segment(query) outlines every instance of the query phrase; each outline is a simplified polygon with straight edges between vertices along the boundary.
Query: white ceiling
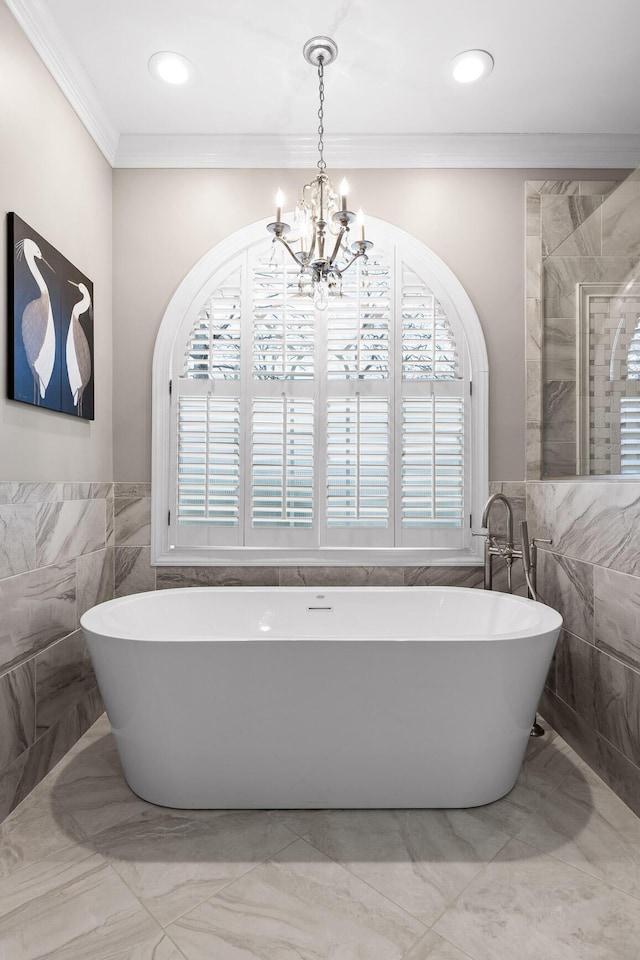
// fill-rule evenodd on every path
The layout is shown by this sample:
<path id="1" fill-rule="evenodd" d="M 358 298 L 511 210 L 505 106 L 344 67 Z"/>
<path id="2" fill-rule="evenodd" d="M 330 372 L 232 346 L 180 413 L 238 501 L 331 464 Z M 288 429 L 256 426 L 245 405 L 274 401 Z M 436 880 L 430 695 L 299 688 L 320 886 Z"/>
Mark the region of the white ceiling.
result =
<path id="1" fill-rule="evenodd" d="M 344 146 L 366 145 L 372 162 L 376 145 L 396 153 L 419 150 L 424 162 L 432 144 L 482 152 L 482 143 L 530 145 L 535 150 L 554 144 L 553 163 L 563 159 L 572 148 L 590 163 L 607 160 L 602 151 L 610 151 L 611 165 L 633 166 L 621 153 L 640 148 L 640 55 L 640 2 L 632 0 L 539 0 L 533 5 L 517 0 L 453 0 L 437 5 L 418 0 L 336 0 L 302 4 L 299 0 L 128 0 L 6 0 L 73 103 L 74 95 L 102 132 L 116 163 L 128 154 L 179 151 L 194 158 L 199 148 L 213 160 L 216 149 L 236 154 L 275 150 L 285 162 L 304 146 L 305 158 L 314 143 L 318 89 L 315 71 L 302 59 L 302 44 L 314 34 L 328 34 L 339 44 L 338 62 L 327 68 L 326 136 L 328 154 L 333 134 Z M 472 47 L 490 50 L 496 67 L 488 79 L 476 85 L 456 85 L 447 75 L 447 64 L 456 53 Z M 170 87 L 151 77 L 146 64 L 154 52 L 167 49 L 182 53 L 196 65 L 196 80 L 183 87 Z"/>

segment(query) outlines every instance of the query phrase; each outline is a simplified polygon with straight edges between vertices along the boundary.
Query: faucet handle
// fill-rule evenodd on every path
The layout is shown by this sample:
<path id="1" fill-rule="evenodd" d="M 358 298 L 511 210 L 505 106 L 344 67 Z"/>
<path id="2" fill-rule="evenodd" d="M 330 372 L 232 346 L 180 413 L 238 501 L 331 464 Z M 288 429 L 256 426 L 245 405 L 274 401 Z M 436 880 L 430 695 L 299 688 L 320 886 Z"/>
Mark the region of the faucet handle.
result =
<path id="1" fill-rule="evenodd" d="M 526 520 L 520 521 L 521 545 L 522 558 L 525 570 L 530 570 L 531 566 L 531 557 L 528 524 Z"/>
<path id="2" fill-rule="evenodd" d="M 551 539 L 546 539 L 534 537 L 531 541 L 532 544 L 545 543 L 549 544 L 553 544 L 553 540 Z"/>

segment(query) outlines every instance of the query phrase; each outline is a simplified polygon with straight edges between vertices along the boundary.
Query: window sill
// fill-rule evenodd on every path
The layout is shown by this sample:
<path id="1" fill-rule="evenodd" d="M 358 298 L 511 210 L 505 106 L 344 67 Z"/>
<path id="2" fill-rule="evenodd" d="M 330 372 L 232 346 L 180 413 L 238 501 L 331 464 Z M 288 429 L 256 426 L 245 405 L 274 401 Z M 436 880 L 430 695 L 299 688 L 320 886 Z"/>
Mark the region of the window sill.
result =
<path id="1" fill-rule="evenodd" d="M 294 566 L 317 567 L 334 566 L 483 566 L 483 543 L 468 548 L 435 548 L 409 549 L 375 548 L 363 549 L 285 550 L 246 548 L 229 548 L 217 550 L 190 548 L 157 551 L 152 547 L 151 566 L 204 566 L 246 566 L 277 567 Z"/>

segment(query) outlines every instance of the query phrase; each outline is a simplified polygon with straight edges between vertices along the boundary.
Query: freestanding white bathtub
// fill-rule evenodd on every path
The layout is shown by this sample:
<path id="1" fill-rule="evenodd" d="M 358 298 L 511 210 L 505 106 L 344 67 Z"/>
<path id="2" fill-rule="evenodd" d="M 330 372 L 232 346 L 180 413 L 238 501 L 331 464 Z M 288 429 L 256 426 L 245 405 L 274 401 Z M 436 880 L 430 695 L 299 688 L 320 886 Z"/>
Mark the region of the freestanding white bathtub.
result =
<path id="1" fill-rule="evenodd" d="M 84 614 L 81 620 L 129 785 L 140 796 L 156 804 L 184 808 L 441 807 L 464 807 L 485 804 L 506 794 L 515 784 L 562 620 L 555 610 L 532 601 L 503 594 L 463 588 L 235 588 L 176 589 L 136 595 L 103 603 Z"/>

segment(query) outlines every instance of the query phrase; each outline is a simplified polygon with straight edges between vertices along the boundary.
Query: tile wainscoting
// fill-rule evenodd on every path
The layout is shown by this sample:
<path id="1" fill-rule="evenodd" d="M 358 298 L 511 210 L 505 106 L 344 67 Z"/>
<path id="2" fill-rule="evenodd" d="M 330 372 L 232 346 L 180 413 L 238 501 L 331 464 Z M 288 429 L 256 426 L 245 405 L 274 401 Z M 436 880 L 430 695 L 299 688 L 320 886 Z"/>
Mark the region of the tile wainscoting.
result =
<path id="1" fill-rule="evenodd" d="M 564 624 L 541 704 L 541 713 L 636 814 L 640 815 L 640 481 L 569 481 L 528 482 L 527 505 L 530 528 L 533 536 L 553 538 L 553 543 L 539 553 L 539 591 L 542 599 L 562 612 Z"/>
<path id="2" fill-rule="evenodd" d="M 237 567 L 152 567 L 150 561 L 150 485 L 145 483 L 86 484 L 0 484 L 0 600 L 3 616 L 0 632 L 0 819 L 29 793 L 103 710 L 78 622 L 83 610 L 116 595 L 187 585 L 451 585 L 482 586 L 481 567 Z M 553 537 L 554 543 L 539 552 L 539 585 L 542 598 L 560 610 L 566 622 L 541 705 L 542 713 L 637 814 L 640 807 L 640 482 L 558 482 L 521 482 L 491 483 L 491 492 L 504 491 L 514 503 L 517 523 L 527 512 L 532 535 Z M 504 535 L 504 513 L 498 508 L 492 518 L 492 531 Z M 517 591 L 524 592 L 518 565 Z M 504 586 L 504 571 L 496 579 Z"/>
<path id="3" fill-rule="evenodd" d="M 195 586 L 404 586 L 425 586 L 429 585 L 479 587 L 483 586 L 483 569 L 478 566 L 337 566 L 327 567 L 265 566 L 261 567 L 151 566 L 150 548 L 151 500 L 151 483 L 115 483 L 114 504 L 115 532 L 115 596 L 121 596 L 158 589 Z M 518 521 L 526 516 L 525 482 L 491 482 L 490 493 L 503 492 L 508 495 L 514 507 L 514 532 L 519 539 Z M 504 510 L 497 508 L 491 519 L 493 533 L 505 536 Z M 506 589 L 506 578 L 503 565 L 496 563 L 494 581 L 496 590 Z M 525 594 L 524 579 L 517 570 L 514 583 L 517 592 Z"/>
<path id="4" fill-rule="evenodd" d="M 80 617 L 87 608 L 114 596 L 113 483 L 65 482 L 38 483 L 1 481 L 0 492 L 0 820 L 4 818 L 60 760 L 104 710 L 79 624 Z"/>

